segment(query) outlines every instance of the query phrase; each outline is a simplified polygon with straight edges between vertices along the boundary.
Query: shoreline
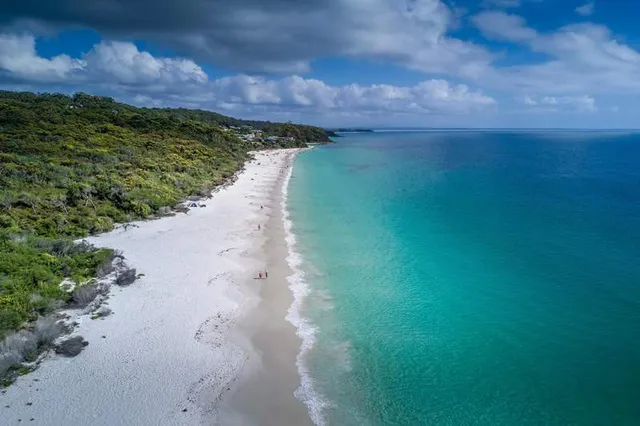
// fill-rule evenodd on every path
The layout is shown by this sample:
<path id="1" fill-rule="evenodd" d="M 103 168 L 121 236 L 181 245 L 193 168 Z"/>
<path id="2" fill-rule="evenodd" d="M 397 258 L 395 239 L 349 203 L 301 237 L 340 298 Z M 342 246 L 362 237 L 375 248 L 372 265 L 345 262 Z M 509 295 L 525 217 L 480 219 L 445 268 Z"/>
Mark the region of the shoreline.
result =
<path id="1" fill-rule="evenodd" d="M 259 302 L 238 323 L 235 338 L 243 342 L 250 355 L 238 387 L 221 409 L 226 420 L 223 424 L 243 425 L 280 426 L 284 425 L 313 426 L 307 407 L 296 395 L 301 385 L 301 379 L 297 366 L 297 362 L 303 341 L 297 334 L 299 328 L 286 318 L 295 301 L 290 286 L 289 278 L 294 274 L 288 262 L 290 248 L 286 242 L 285 218 L 286 214 L 285 205 L 286 190 L 292 171 L 294 155 L 287 159 L 270 196 L 268 218 L 264 227 L 265 241 L 262 247 L 264 264 L 268 266 L 269 278 L 259 281 Z"/>
<path id="2" fill-rule="evenodd" d="M 122 228 L 86 240 L 93 244 L 122 251 L 129 264 L 145 275 L 127 288 L 112 288 L 106 304 L 114 313 L 103 319 L 92 320 L 86 315 L 78 314 L 73 335 L 82 335 L 90 344 L 75 359 L 49 355 L 35 372 L 20 377 L 0 397 L 0 402 L 10 407 L 0 411 L 0 423 L 14 424 L 20 420 L 35 424 L 86 424 L 101 425 L 124 424 L 237 424 L 238 415 L 263 419 L 255 399 L 249 405 L 235 404 L 259 371 L 267 372 L 273 367 L 288 378 L 283 382 L 281 374 L 263 386 L 266 393 L 258 398 L 268 413 L 290 413 L 300 426 L 305 417 L 312 424 L 305 406 L 289 391 L 300 383 L 295 361 L 300 345 L 293 326 L 283 319 L 292 300 L 286 279 L 286 243 L 277 230 L 279 203 L 285 178 L 282 167 L 289 171 L 294 157 L 301 149 L 257 151 L 232 184 L 212 192 L 212 198 L 198 202 L 206 207 L 157 220 L 136 222 L 136 227 Z M 271 315 L 252 336 L 246 333 L 251 319 L 264 314 Z M 278 339 L 286 343 L 282 348 L 267 337 L 269 329 L 262 326 L 271 323 L 277 330 Z M 252 278 L 269 263 L 269 279 L 257 281 Z M 280 399 L 263 399 L 279 393 Z M 236 415 L 229 408 L 240 409 Z M 284 285 L 267 285 L 276 282 Z"/>

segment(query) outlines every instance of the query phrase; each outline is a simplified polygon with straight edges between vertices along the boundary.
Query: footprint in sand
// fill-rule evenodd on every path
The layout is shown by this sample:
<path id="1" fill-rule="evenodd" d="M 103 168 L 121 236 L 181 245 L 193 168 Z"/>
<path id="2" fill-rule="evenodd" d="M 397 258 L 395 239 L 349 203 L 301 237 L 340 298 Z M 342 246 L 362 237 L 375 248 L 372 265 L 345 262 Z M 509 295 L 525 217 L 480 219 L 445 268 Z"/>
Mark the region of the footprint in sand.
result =
<path id="1" fill-rule="evenodd" d="M 224 338 L 224 334 L 230 329 L 231 320 L 229 316 L 220 312 L 215 315 L 208 318 L 202 323 L 194 335 L 194 339 L 199 342 L 217 348 L 221 347 Z"/>
<path id="2" fill-rule="evenodd" d="M 215 282 L 221 279 L 230 280 L 231 280 L 231 275 L 229 272 L 225 272 L 223 273 L 217 274 L 210 278 L 207 283 L 208 285 L 212 285 L 216 283 Z"/>
<path id="3" fill-rule="evenodd" d="M 237 250 L 236 249 L 235 247 L 230 247 L 232 248 L 225 249 L 219 252 L 218 251 L 218 256 L 221 256 L 228 253 L 233 250 Z"/>

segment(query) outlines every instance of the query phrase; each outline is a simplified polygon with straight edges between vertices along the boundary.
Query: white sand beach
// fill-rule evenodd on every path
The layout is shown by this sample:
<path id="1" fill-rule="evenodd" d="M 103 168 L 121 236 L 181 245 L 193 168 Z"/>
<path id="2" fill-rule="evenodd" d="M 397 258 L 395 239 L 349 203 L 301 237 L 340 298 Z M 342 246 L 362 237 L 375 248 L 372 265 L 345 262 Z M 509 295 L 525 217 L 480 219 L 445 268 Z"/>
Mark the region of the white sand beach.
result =
<path id="1" fill-rule="evenodd" d="M 281 220 L 280 191 L 293 157 L 299 150 L 258 152 L 234 184 L 215 193 L 211 199 L 199 201 L 203 206 L 166 218 L 136 223 L 137 227 L 130 227 L 88 239 L 92 244 L 121 250 L 131 266 L 144 276 L 125 289 L 113 286 L 107 303 L 113 314 L 103 319 L 92 320 L 88 315 L 80 316 L 74 334 L 82 335 L 90 344 L 76 358 L 48 357 L 35 372 L 21 377 L 0 396 L 0 424 L 75 425 L 102 425 L 289 424 L 302 425 L 311 423 L 303 403 L 295 399 L 293 392 L 300 383 L 294 362 L 300 345 L 293 326 L 284 320 L 291 298 L 286 281 L 286 251 Z M 268 268 L 270 278 L 261 280 L 253 278 Z"/>

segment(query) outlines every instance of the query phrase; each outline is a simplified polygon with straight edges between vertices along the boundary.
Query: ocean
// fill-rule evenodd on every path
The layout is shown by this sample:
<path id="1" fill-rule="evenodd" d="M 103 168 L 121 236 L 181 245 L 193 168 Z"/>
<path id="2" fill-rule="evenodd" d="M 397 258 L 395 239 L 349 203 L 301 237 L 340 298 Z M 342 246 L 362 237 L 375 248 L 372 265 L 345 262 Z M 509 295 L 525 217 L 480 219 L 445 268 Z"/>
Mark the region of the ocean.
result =
<path id="1" fill-rule="evenodd" d="M 435 131 L 351 134 L 331 144 L 298 155 L 287 189 L 289 262 L 296 272 L 290 279 L 296 301 L 288 314 L 304 341 L 298 364 L 304 382 L 297 395 L 308 404 L 317 425 L 640 425 L 640 133 L 557 131 Z"/>

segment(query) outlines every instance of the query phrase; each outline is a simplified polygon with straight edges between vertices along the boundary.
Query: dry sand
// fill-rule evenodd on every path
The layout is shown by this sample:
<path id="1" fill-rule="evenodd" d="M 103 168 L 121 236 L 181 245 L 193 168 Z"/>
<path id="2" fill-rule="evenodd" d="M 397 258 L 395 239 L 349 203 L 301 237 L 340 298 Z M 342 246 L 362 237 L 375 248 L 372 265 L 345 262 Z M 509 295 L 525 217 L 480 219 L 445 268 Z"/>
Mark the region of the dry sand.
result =
<path id="1" fill-rule="evenodd" d="M 293 326 L 284 319 L 292 297 L 285 281 L 288 273 L 281 206 L 281 187 L 287 175 L 285 170 L 298 150 L 259 152 L 234 184 L 214 194 L 212 199 L 199 202 L 207 207 L 163 219 L 136 223 L 140 227 L 131 227 L 88 239 L 93 244 L 121 250 L 130 264 L 145 276 L 126 288 L 113 287 L 108 304 L 114 314 L 103 319 L 92 320 L 86 315 L 77 317 L 79 324 L 75 332 L 89 341 L 89 346 L 75 358 L 48 357 L 35 372 L 21 377 L 0 396 L 0 425 L 22 423 L 48 425 L 193 425 L 201 424 L 302 426 L 311 423 L 305 406 L 292 395 L 300 382 L 295 363 L 300 344 Z M 253 279 L 259 271 L 269 268 L 269 279 Z"/>

